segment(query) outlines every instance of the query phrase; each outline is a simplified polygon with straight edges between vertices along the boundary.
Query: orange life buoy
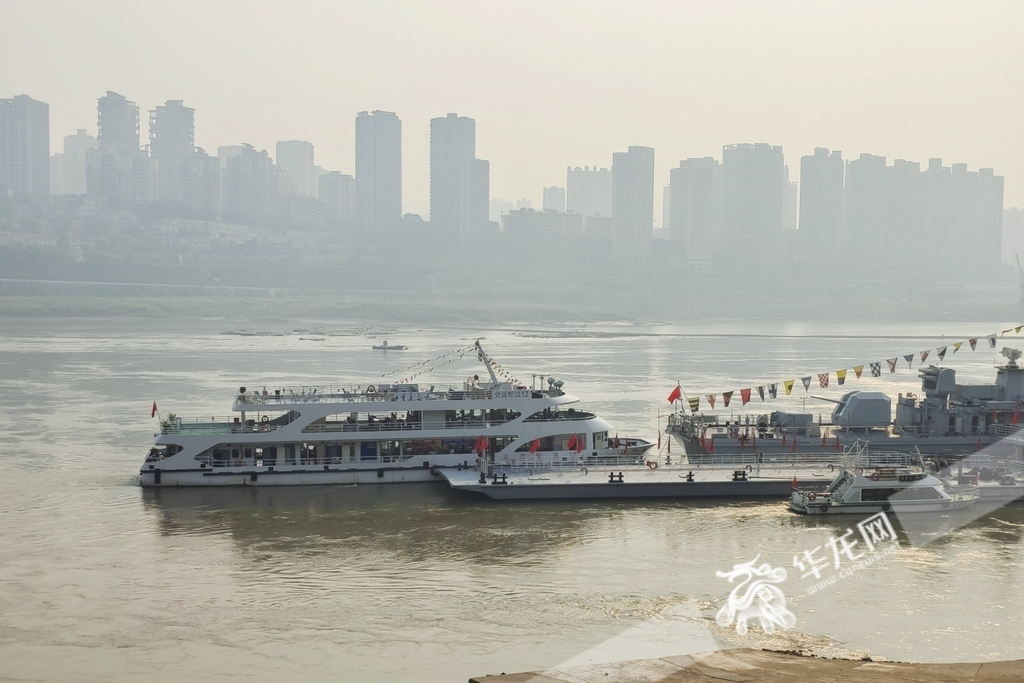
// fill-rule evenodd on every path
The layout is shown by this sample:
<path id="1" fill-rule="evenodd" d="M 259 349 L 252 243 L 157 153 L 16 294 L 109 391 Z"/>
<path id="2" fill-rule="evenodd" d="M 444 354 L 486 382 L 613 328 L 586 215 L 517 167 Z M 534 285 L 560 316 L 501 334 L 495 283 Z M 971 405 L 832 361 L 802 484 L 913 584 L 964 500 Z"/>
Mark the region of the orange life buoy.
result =
<path id="1" fill-rule="evenodd" d="M 879 481 L 881 478 L 881 474 L 877 471 L 870 473 L 870 479 L 874 481 Z"/>
<path id="2" fill-rule="evenodd" d="M 807 494 L 807 496 L 809 501 L 815 501 L 817 497 L 815 492 L 811 492 Z"/>
<path id="3" fill-rule="evenodd" d="M 658 468 L 658 463 L 655 461 L 647 461 L 646 464 L 649 468 L 650 470 L 654 470 Z"/>
<path id="4" fill-rule="evenodd" d="M 265 415 L 263 415 L 260 419 L 261 424 L 262 423 L 268 423 L 270 420 L 269 416 Z"/>

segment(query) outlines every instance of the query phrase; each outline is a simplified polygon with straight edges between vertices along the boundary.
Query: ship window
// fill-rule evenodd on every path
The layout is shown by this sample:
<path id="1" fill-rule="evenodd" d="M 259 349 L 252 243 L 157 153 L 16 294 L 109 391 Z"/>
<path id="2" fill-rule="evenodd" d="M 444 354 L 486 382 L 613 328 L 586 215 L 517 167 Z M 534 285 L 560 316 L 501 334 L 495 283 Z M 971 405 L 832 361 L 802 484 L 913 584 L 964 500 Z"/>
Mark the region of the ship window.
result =
<path id="1" fill-rule="evenodd" d="M 881 501 L 888 500 L 890 496 L 894 495 L 898 489 L 892 488 L 865 488 L 861 490 L 861 501 Z"/>

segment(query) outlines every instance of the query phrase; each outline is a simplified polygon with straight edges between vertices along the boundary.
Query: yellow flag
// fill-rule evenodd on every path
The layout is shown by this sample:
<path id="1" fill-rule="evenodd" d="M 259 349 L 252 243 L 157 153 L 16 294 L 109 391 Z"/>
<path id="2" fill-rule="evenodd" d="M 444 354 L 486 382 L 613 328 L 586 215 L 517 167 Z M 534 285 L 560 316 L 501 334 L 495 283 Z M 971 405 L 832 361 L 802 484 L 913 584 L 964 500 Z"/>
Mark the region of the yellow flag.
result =
<path id="1" fill-rule="evenodd" d="M 1019 334 L 1023 326 L 1018 326 L 1013 329 L 1016 331 L 1014 332 Z"/>
<path id="2" fill-rule="evenodd" d="M 959 350 L 963 342 L 957 342 L 953 344 L 954 349 L 954 353 Z"/>
<path id="3" fill-rule="evenodd" d="M 784 383 L 786 395 L 791 395 L 792 390 L 795 380 L 786 380 Z"/>
<path id="4" fill-rule="evenodd" d="M 837 370 L 835 371 L 839 385 L 843 385 L 845 383 L 845 379 L 847 375 L 847 369 L 843 369 L 841 370 Z"/>
<path id="5" fill-rule="evenodd" d="M 860 379 L 861 377 L 864 366 L 860 365 L 853 368 L 857 379 Z"/>

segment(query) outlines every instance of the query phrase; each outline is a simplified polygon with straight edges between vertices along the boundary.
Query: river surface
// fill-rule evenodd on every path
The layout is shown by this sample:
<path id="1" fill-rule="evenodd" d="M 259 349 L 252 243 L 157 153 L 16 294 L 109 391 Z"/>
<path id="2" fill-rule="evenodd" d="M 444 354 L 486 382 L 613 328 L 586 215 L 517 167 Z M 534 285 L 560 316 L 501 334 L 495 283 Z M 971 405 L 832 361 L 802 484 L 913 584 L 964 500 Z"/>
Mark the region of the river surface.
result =
<path id="1" fill-rule="evenodd" d="M 957 661 L 1024 658 L 1024 505 L 1010 505 L 921 544 L 901 539 L 891 553 L 815 592 L 793 559 L 815 549 L 831 561 L 828 542 L 860 521 L 791 516 L 782 502 L 556 502 L 507 505 L 458 496 L 440 484 L 344 487 L 141 490 L 136 475 L 157 428 L 149 407 L 186 416 L 227 415 L 236 387 L 373 383 L 385 372 L 439 355 L 479 337 L 498 362 L 527 384 L 533 374 L 559 377 L 582 404 L 613 422 L 621 435 L 655 439 L 677 380 L 689 394 L 737 389 L 883 360 L 882 378 L 848 378 L 844 388 L 814 389 L 809 393 L 837 399 L 845 388 L 876 389 L 892 394 L 919 389 L 916 369 L 889 373 L 884 360 L 1004 329 L 1008 324 L 886 325 L 704 323 L 696 326 L 639 325 L 361 330 L 316 342 L 298 337 L 236 337 L 218 333 L 242 326 L 289 332 L 296 325 L 224 322 L 4 321 L 0 331 L 0 679 L 43 681 L 340 681 L 455 682 L 476 675 L 748 645 L 806 649 L 919 661 Z M 714 623 L 733 586 L 715 573 L 756 558 L 790 573 L 780 585 L 796 624 L 768 636 L 755 626 L 745 637 Z M 945 357 L 962 382 L 992 382 L 998 350 L 1017 341 L 1011 334 L 992 351 L 985 340 Z M 458 383 L 482 369 L 470 356 L 419 379 L 428 384 Z M 798 380 L 794 395 L 765 407 L 829 413 L 829 405 L 807 397 Z M 406 352 L 372 352 L 369 346 L 385 338 L 411 347 Z"/>

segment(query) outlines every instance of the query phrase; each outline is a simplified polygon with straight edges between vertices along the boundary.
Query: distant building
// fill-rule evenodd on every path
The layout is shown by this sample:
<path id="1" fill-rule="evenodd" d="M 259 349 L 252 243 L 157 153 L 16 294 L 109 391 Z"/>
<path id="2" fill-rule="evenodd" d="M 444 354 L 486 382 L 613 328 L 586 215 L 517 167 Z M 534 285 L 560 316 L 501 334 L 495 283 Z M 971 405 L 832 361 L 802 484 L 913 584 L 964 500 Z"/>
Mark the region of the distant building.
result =
<path id="1" fill-rule="evenodd" d="M 525 198 L 520 198 L 515 204 L 515 209 L 532 209 L 532 203 L 529 199 Z"/>
<path id="2" fill-rule="evenodd" d="M 87 194 L 105 197 L 109 208 L 126 208 L 138 203 L 149 201 L 153 195 L 153 178 L 149 155 L 139 147 L 139 108 L 120 94 L 109 91 L 98 102 L 98 150 L 88 151 L 87 178 Z"/>
<path id="3" fill-rule="evenodd" d="M 287 173 L 292 185 L 292 191 L 303 196 L 316 197 L 318 193 L 318 184 L 314 161 L 314 148 L 312 144 L 306 141 L 293 140 L 276 142 L 276 165 Z"/>
<path id="4" fill-rule="evenodd" d="M 585 167 L 567 168 L 566 202 L 567 211 L 581 214 L 585 216 L 612 216 L 612 172 L 609 168 Z"/>
<path id="5" fill-rule="evenodd" d="M 464 221 L 461 215 L 463 200 L 463 184 L 466 172 L 464 165 L 475 158 L 475 141 L 476 125 L 474 119 L 451 113 L 430 120 L 430 222 L 432 226 L 450 234 L 457 232 Z"/>
<path id="6" fill-rule="evenodd" d="M 683 159 L 678 167 L 670 171 L 669 193 L 671 226 L 669 230 L 669 238 L 680 245 L 680 254 L 684 256 L 691 267 L 704 269 L 712 266 L 721 219 L 721 167 L 718 161 L 711 157 Z"/>
<path id="7" fill-rule="evenodd" d="M 192 211 L 215 219 L 221 211 L 221 172 L 219 158 L 208 155 L 202 148 L 198 148 L 185 160 L 181 174 L 181 188 L 180 201 Z"/>
<path id="8" fill-rule="evenodd" d="M 463 237 L 487 229 L 489 221 L 489 161 L 479 159 L 470 159 L 463 162 L 460 180 L 460 198 L 458 234 Z"/>
<path id="9" fill-rule="evenodd" d="M 799 187 L 797 181 L 790 181 L 789 169 L 788 165 L 784 167 L 782 228 L 787 231 L 794 231 L 797 229 L 798 214 L 798 203 Z"/>
<path id="10" fill-rule="evenodd" d="M 98 142 L 96 138 L 87 134 L 85 130 L 79 129 L 75 135 L 65 136 L 63 142 L 63 152 L 53 155 L 52 159 L 57 160 L 51 167 L 51 193 L 57 195 L 85 195 L 87 190 L 87 167 L 89 150 L 98 150 Z"/>
<path id="11" fill-rule="evenodd" d="M 845 175 L 845 168 L 840 150 L 830 151 L 825 148 L 815 148 L 813 155 L 801 156 L 799 208 L 799 238 L 811 263 L 821 264 L 822 269 L 832 269 L 838 256 L 843 230 L 843 202 Z"/>
<path id="12" fill-rule="evenodd" d="M 0 99 L 0 196 L 44 196 L 50 194 L 50 175 L 49 112 L 47 103 L 37 101 L 26 95 L 21 95 L 6 99 Z"/>
<path id="13" fill-rule="evenodd" d="M 718 263 L 732 274 L 749 276 L 770 268 L 773 251 L 778 251 L 782 233 L 785 186 L 785 166 L 782 148 L 763 143 L 727 145 L 723 148 L 722 167 L 722 212 L 720 237 L 716 251 Z"/>
<path id="14" fill-rule="evenodd" d="M 612 250 L 615 256 L 630 262 L 639 261 L 646 257 L 653 237 L 654 193 L 654 148 L 630 145 L 627 152 L 613 153 L 612 177 L 613 181 L 613 233 Z"/>
<path id="15" fill-rule="evenodd" d="M 355 129 L 355 185 L 357 222 L 365 230 L 373 232 L 397 225 L 402 217 L 402 146 L 401 121 L 394 113 L 381 111 L 365 112 L 357 114 Z"/>
<path id="16" fill-rule="evenodd" d="M 280 196 L 280 182 L 277 169 L 265 150 L 257 150 L 249 144 L 242 144 L 238 153 L 226 149 L 222 157 L 220 151 L 218 156 L 224 160 L 224 167 L 222 173 L 222 215 L 225 220 L 245 221 L 266 216 L 270 211 L 274 199 Z"/>
<path id="17" fill-rule="evenodd" d="M 320 176 L 318 197 L 326 203 L 328 218 L 344 222 L 349 222 L 355 219 L 355 180 L 353 176 L 333 171 Z"/>
<path id="18" fill-rule="evenodd" d="M 842 259 L 857 263 L 860 270 L 867 272 L 886 270 L 889 256 L 893 247 L 887 222 L 887 206 L 890 196 L 885 157 L 862 153 L 857 159 L 846 161 L 844 204 L 844 219 L 842 249 Z"/>
<path id="19" fill-rule="evenodd" d="M 489 202 L 489 220 L 500 224 L 502 220 L 502 216 L 508 213 L 515 208 L 514 204 L 493 196 Z"/>
<path id="20" fill-rule="evenodd" d="M 150 135 L 150 155 L 153 168 L 154 184 L 154 200 L 185 203 L 185 175 L 188 171 L 189 160 L 195 152 L 195 133 L 194 110 L 184 106 L 181 100 L 170 100 L 150 111 L 149 125 Z"/>
<path id="21" fill-rule="evenodd" d="M 1002 263 L 1011 265 L 1016 272 L 1018 268 L 1016 260 L 1021 259 L 1024 263 L 1024 208 L 1012 207 L 1004 210 L 1003 215 L 1002 248 Z M 1024 283 L 1024 273 L 1018 272 L 1020 279 Z"/>
<path id="22" fill-rule="evenodd" d="M 566 211 L 566 192 L 565 188 L 559 187 L 545 187 L 543 190 L 543 209 L 563 213 Z"/>
<path id="23" fill-rule="evenodd" d="M 581 238 L 584 234 L 584 217 L 578 214 L 559 212 L 549 210 L 541 211 L 530 209 L 516 209 L 504 216 L 502 223 L 505 236 L 514 240 L 525 239 L 539 239 L 537 246 L 541 246 L 543 240 L 562 239 L 568 239 L 573 240 Z"/>

